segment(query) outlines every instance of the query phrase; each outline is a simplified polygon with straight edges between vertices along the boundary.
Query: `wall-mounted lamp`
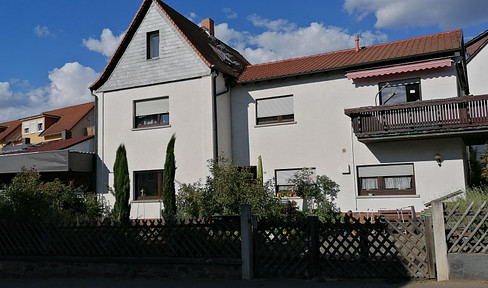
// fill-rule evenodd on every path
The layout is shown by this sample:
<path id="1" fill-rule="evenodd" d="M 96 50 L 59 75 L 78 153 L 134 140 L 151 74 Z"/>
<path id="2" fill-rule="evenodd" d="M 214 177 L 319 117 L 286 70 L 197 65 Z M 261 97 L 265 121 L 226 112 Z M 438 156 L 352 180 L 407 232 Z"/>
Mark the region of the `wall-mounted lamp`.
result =
<path id="1" fill-rule="evenodd" d="M 438 152 L 434 157 L 434 158 L 437 163 L 439 167 L 441 166 L 444 159 L 443 160 L 442 154 L 441 156 Z"/>

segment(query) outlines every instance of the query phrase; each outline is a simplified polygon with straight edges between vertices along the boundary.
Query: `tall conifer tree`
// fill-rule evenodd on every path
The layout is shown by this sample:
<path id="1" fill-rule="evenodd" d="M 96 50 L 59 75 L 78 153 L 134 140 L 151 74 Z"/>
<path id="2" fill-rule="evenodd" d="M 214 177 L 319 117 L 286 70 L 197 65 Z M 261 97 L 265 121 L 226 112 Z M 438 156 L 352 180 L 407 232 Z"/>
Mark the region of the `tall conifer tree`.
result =
<path id="1" fill-rule="evenodd" d="M 113 212 L 113 216 L 115 220 L 123 222 L 129 220 L 130 208 L 129 200 L 130 194 L 130 181 L 128 169 L 128 165 L 126 151 L 124 144 L 120 144 L 117 150 L 116 154 L 116 158 L 113 169 L 114 173 L 114 182 L 115 202 Z"/>
<path id="2" fill-rule="evenodd" d="M 176 208 L 175 173 L 176 169 L 175 162 L 174 148 L 175 144 L 175 135 L 173 134 L 167 145 L 166 156 L 164 167 L 163 175 L 162 192 L 164 209 L 163 210 L 163 218 L 166 220 L 172 220 L 176 215 L 177 206 Z"/>

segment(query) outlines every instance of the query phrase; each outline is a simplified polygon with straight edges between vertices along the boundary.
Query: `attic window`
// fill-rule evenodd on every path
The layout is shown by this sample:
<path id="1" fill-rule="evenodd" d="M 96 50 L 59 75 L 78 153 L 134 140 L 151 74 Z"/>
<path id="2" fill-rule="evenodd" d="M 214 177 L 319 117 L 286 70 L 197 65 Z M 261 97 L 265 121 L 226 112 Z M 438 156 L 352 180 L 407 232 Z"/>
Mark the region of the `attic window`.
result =
<path id="1" fill-rule="evenodd" d="M 159 58 L 159 31 L 154 31 L 152 32 L 147 33 L 147 59 Z"/>

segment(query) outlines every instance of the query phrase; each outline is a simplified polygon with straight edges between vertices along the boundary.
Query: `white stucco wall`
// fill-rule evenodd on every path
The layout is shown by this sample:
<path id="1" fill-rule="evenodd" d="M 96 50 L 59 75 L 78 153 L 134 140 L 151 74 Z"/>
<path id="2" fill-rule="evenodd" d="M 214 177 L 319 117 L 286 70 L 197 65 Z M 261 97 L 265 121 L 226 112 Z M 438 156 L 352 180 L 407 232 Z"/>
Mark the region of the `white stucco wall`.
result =
<path id="1" fill-rule="evenodd" d="M 471 59 L 467 64 L 467 70 L 470 90 L 470 94 L 477 95 L 488 94 L 488 85 L 487 81 L 488 69 L 488 48 L 485 46 L 482 50 Z"/>
<path id="2" fill-rule="evenodd" d="M 98 148 L 100 160 L 98 164 L 98 184 L 97 191 L 102 192 L 109 205 L 113 205 L 114 199 L 112 195 L 106 191 L 106 185 L 113 187 L 113 166 L 118 146 L 122 143 L 126 146 L 131 184 L 134 184 L 133 171 L 163 169 L 167 144 L 172 134 L 176 134 L 175 155 L 177 168 L 176 175 L 176 184 L 192 183 L 208 175 L 207 160 L 213 158 L 212 97 L 212 75 L 206 77 L 183 81 L 103 93 L 99 97 L 99 133 Z M 156 98 L 164 96 L 169 97 L 170 125 L 151 128 L 133 129 L 134 109 L 134 101 L 144 99 Z M 131 218 L 160 218 L 160 203 L 156 201 L 151 204 L 150 201 L 132 202 Z M 133 185 L 131 185 L 131 199 L 134 197 Z"/>
<path id="3" fill-rule="evenodd" d="M 343 74 L 300 77 L 299 79 L 285 80 L 239 86 L 232 90 L 232 110 L 233 158 L 239 165 L 256 165 L 258 156 L 262 155 L 265 180 L 273 178 L 275 169 L 315 167 L 318 175 L 326 175 L 339 184 L 341 189 L 337 203 L 342 211 L 353 210 L 364 211 L 384 208 L 393 209 L 413 205 L 419 210 L 424 210 L 423 203 L 432 200 L 435 196 L 445 194 L 464 187 L 463 145 L 459 139 L 441 140 L 418 142 L 417 141 L 381 144 L 381 149 L 372 148 L 358 142 L 352 130 L 350 118 L 344 114 L 344 108 L 354 108 L 374 105 L 379 82 L 417 77 L 421 78 L 422 100 L 457 97 L 457 88 L 454 67 L 450 67 L 362 80 L 356 83 L 346 78 Z M 402 161 L 414 163 L 417 188 L 417 195 L 413 197 L 373 197 L 369 199 L 357 197 L 356 165 L 364 165 L 402 163 Z M 259 99 L 293 94 L 295 122 L 275 125 L 256 125 L 255 99 Z M 433 156 L 438 152 L 448 155 L 442 167 L 438 167 Z M 440 146 L 443 150 L 434 153 Z M 392 155 L 400 157 L 395 159 Z"/>

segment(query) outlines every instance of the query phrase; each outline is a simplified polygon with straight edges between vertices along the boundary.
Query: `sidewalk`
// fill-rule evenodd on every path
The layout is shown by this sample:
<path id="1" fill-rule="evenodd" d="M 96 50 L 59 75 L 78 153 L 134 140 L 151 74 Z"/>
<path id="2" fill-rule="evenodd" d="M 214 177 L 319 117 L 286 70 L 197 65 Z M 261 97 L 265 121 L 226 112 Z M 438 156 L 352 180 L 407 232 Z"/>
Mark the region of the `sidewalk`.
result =
<path id="1" fill-rule="evenodd" d="M 119 278 L 50 278 L 46 279 L 38 278 L 28 278 L 24 279 L 0 279 L 0 288 L 55 288 L 60 287 L 79 288 L 86 287 L 95 288 L 99 287 L 106 288 L 150 288 L 154 287 L 163 288 L 190 288 L 194 287 L 231 288 L 249 288 L 253 287 L 268 288 L 326 288 L 333 287 L 348 288 L 359 287 L 364 288 L 384 288 L 388 287 L 407 288 L 429 288 L 433 287 L 452 288 L 459 287 L 464 288 L 483 287 L 488 288 L 488 281 L 449 281 L 445 282 L 427 281 L 394 282 L 386 280 L 332 280 L 328 281 L 310 280 L 282 279 L 259 279 L 247 281 L 243 280 L 223 280 L 201 279 L 192 279 L 186 280 L 182 279 L 150 278 L 146 279 L 142 278 L 129 278 L 125 279 Z"/>

